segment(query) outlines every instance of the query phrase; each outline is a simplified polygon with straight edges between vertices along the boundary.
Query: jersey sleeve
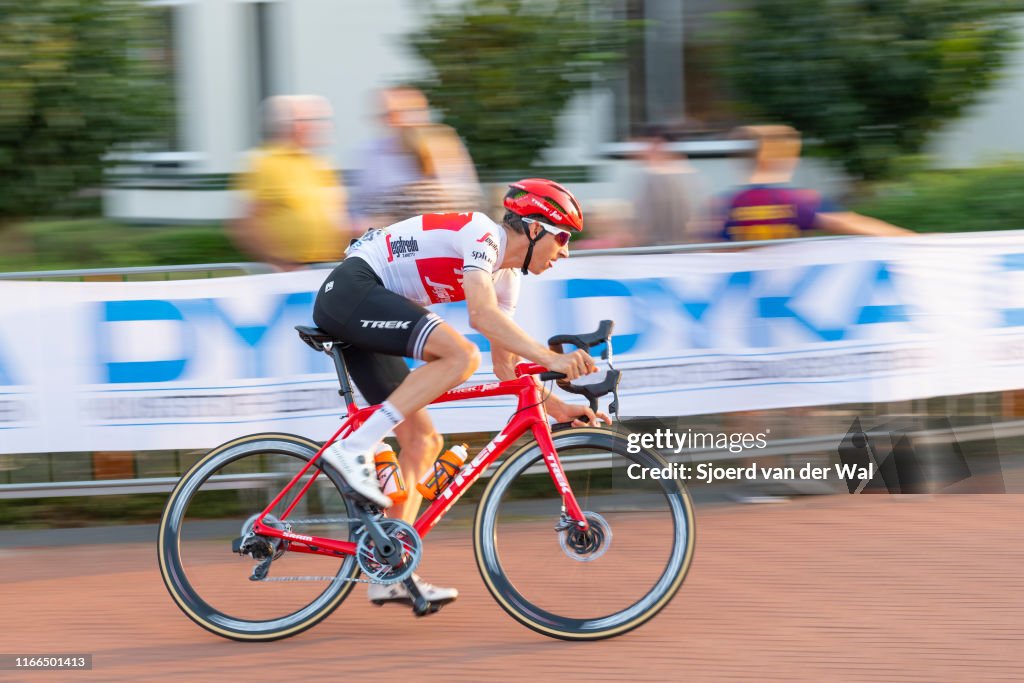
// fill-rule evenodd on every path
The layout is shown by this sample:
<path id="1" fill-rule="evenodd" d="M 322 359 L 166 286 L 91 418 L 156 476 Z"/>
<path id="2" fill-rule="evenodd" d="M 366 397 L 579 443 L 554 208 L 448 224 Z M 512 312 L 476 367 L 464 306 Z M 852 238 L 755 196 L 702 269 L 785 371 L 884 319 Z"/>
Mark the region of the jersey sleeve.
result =
<path id="1" fill-rule="evenodd" d="M 459 231 L 463 253 L 463 266 L 464 270 L 478 269 L 490 274 L 494 273 L 498 266 L 499 244 L 499 227 L 484 214 L 474 213 L 471 220 Z"/>
<path id="2" fill-rule="evenodd" d="M 494 288 L 499 309 L 510 317 L 514 316 L 517 307 L 521 284 L 521 273 L 515 269 L 508 268 L 498 270 L 494 278 Z"/>

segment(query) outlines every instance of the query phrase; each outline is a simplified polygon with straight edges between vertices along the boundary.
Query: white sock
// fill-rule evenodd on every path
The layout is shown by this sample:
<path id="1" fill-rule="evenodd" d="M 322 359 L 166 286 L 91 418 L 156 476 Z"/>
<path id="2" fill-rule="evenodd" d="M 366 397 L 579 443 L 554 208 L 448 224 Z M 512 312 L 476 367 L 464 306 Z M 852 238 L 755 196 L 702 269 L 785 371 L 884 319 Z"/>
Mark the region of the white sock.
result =
<path id="1" fill-rule="evenodd" d="M 372 459 L 372 450 L 376 445 L 380 441 L 399 424 L 403 421 L 404 417 L 397 408 L 388 401 L 385 401 L 378 410 L 357 429 L 343 441 L 345 450 L 349 452 L 368 453 Z"/>

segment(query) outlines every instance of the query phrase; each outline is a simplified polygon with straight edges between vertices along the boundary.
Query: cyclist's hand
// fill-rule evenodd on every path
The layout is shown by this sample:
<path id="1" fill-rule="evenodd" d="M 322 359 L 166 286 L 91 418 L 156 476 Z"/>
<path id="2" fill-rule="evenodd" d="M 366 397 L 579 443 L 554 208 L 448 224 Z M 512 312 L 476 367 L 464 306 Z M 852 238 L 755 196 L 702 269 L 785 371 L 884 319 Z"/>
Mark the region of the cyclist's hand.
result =
<path id="1" fill-rule="evenodd" d="M 568 380 L 572 381 L 582 376 L 596 372 L 598 369 L 593 359 L 586 351 L 580 349 L 567 354 L 553 354 L 552 358 L 546 365 L 549 370 L 565 374 Z"/>
<path id="2" fill-rule="evenodd" d="M 548 413 L 558 422 L 572 422 L 572 427 L 593 426 L 598 426 L 598 420 L 606 424 L 611 424 L 611 419 L 606 413 L 599 411 L 593 411 L 589 406 L 570 404 L 559 401 L 558 404 L 549 404 Z"/>

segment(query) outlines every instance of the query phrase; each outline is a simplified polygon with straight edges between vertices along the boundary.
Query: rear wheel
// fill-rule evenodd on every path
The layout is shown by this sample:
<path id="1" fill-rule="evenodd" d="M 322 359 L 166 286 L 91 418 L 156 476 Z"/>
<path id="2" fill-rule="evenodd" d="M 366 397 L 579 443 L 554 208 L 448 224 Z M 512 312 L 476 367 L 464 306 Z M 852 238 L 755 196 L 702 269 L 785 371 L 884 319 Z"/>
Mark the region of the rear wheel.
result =
<path id="1" fill-rule="evenodd" d="M 475 520 L 474 541 L 478 567 L 490 593 L 511 616 L 530 628 L 552 637 L 571 640 L 594 640 L 619 635 L 645 623 L 665 607 L 681 586 L 691 561 L 695 542 L 692 503 L 686 491 L 676 479 L 632 479 L 627 476 L 627 467 L 664 468 L 667 464 L 655 453 L 645 450 L 630 454 L 623 436 L 607 430 L 584 428 L 558 433 L 553 441 L 574 494 L 591 527 L 584 533 L 571 524 L 561 523 L 562 498 L 554 486 L 536 441 L 529 444 L 508 458 L 493 475 L 481 499 Z"/>
<path id="2" fill-rule="evenodd" d="M 270 581 L 249 580 L 259 562 L 254 557 L 233 552 L 232 541 L 248 534 L 255 519 L 320 448 L 316 443 L 290 434 L 257 434 L 226 443 L 204 456 L 182 477 L 170 496 L 159 526 L 158 559 L 164 582 L 176 604 L 196 623 L 216 634 L 236 640 L 266 641 L 295 635 L 327 617 L 348 596 L 359 568 L 353 555 L 335 558 L 287 551 L 287 543 L 277 539 L 251 538 L 249 544 L 260 558 L 274 557 L 268 568 Z M 291 513 L 283 520 L 285 511 L 318 468 L 313 468 L 268 515 L 264 523 L 282 528 L 291 523 L 294 533 L 346 540 L 352 537 L 350 521 L 355 515 L 341 489 L 341 478 L 329 467 L 319 474 Z"/>

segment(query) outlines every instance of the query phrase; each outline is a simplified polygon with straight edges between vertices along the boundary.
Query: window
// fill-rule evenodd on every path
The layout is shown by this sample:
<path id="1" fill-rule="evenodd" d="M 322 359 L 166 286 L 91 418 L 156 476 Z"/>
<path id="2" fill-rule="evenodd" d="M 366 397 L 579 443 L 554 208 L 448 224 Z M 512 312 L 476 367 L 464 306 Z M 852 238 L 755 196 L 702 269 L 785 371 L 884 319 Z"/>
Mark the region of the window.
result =
<path id="1" fill-rule="evenodd" d="M 623 82 L 619 85 L 616 130 L 620 139 L 641 135 L 655 125 L 677 130 L 688 138 L 719 137 L 738 123 L 729 103 L 726 84 L 718 69 L 724 53 L 717 15 L 735 5 L 734 0 L 623 0 L 623 14 L 627 19 L 644 21 L 643 37 L 630 47 Z"/>
<path id="2" fill-rule="evenodd" d="M 254 145 L 262 141 L 263 133 L 263 122 L 258 113 L 262 111 L 260 105 L 268 97 L 282 92 L 278 77 L 278 65 L 274 62 L 281 57 L 277 50 L 274 28 L 281 7 L 275 2 L 259 1 L 244 4 L 243 9 L 246 15 L 247 52 L 243 63 L 249 70 L 248 76 L 249 90 L 249 111 L 255 112 L 250 138 Z"/>

